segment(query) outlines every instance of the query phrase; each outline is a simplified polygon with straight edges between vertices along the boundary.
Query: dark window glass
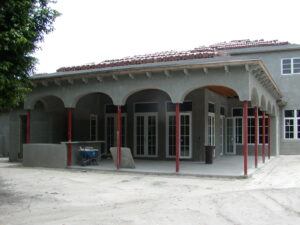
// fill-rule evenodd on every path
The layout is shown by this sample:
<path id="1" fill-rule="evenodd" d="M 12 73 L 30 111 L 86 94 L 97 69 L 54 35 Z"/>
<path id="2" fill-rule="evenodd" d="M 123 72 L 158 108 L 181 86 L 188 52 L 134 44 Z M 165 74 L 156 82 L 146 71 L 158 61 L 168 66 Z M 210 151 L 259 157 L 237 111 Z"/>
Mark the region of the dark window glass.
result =
<path id="1" fill-rule="evenodd" d="M 213 113 L 215 113 L 215 105 L 213 103 L 209 103 L 208 106 L 208 112 Z"/>
<path id="2" fill-rule="evenodd" d="M 285 117 L 294 117 L 294 110 L 285 110 Z"/>
<path id="3" fill-rule="evenodd" d="M 254 116 L 254 108 L 248 108 L 248 116 Z"/>
<path id="4" fill-rule="evenodd" d="M 233 110 L 233 114 L 234 118 L 236 116 L 243 116 L 243 109 L 241 108 L 234 108 Z"/>
<path id="5" fill-rule="evenodd" d="M 156 103 L 139 103 L 135 105 L 135 112 L 158 112 L 158 104 Z"/>
<path id="6" fill-rule="evenodd" d="M 224 107 L 220 107 L 220 115 L 226 116 L 225 115 L 225 108 Z"/>
<path id="7" fill-rule="evenodd" d="M 300 110 L 297 110 L 297 117 L 300 117 Z"/>
<path id="8" fill-rule="evenodd" d="M 117 113 L 117 106 L 113 105 L 106 105 L 106 113 Z M 127 108 L 125 106 L 121 106 L 121 111 L 122 113 L 126 113 L 127 112 Z"/>
<path id="9" fill-rule="evenodd" d="M 188 112 L 192 111 L 192 102 L 182 102 L 184 103 L 180 104 L 180 111 L 183 112 Z M 167 111 L 170 112 L 175 112 L 176 108 L 176 104 L 169 102 L 167 104 Z"/>

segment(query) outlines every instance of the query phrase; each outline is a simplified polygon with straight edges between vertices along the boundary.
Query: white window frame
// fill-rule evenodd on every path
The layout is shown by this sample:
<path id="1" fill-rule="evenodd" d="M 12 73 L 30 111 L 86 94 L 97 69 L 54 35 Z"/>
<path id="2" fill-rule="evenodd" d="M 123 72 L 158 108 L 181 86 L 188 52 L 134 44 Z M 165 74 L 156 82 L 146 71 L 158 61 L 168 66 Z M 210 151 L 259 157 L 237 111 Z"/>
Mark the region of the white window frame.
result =
<path id="1" fill-rule="evenodd" d="M 141 113 L 134 113 L 134 156 L 137 158 L 146 158 L 144 157 L 150 158 L 154 158 L 158 157 L 158 151 L 159 153 L 158 144 L 158 112 L 143 112 Z M 144 149 L 145 154 L 143 155 L 139 155 L 138 156 L 136 147 L 137 145 L 137 137 L 136 132 L 137 120 L 137 116 L 144 116 L 146 117 L 151 116 L 155 116 L 156 118 L 156 154 L 154 155 L 149 155 L 148 152 L 148 145 L 147 140 L 149 140 L 145 138 L 144 147 L 145 145 L 145 151 Z M 148 123 L 145 123 L 144 126 L 144 130 L 147 131 L 148 129 Z"/>
<path id="2" fill-rule="evenodd" d="M 207 144 L 210 145 L 215 146 L 215 131 L 216 133 L 215 129 L 216 125 L 215 117 L 215 113 L 208 113 L 208 115 L 207 119 L 209 118 L 210 117 L 214 120 L 210 120 L 213 121 L 213 124 L 209 124 L 209 123 L 208 119 L 207 121 L 208 125 L 209 126 L 207 128 L 211 127 L 210 128 L 211 138 L 210 140 L 209 129 L 207 129 L 207 133 L 208 131 L 207 138 Z"/>
<path id="3" fill-rule="evenodd" d="M 294 57 L 292 58 L 282 58 L 281 61 L 281 75 L 284 76 L 295 75 L 299 75 L 300 73 L 300 72 L 298 73 L 294 73 L 294 60 L 296 59 L 300 59 L 300 57 Z M 283 73 L 283 60 L 291 60 L 291 73 Z"/>
<path id="4" fill-rule="evenodd" d="M 98 139 L 98 115 L 94 114 L 90 114 L 90 140 L 93 141 L 97 141 Z M 95 121 L 95 140 L 92 140 L 92 125 L 91 125 L 93 118 Z"/>
<path id="5" fill-rule="evenodd" d="M 258 128 L 257 135 L 258 145 L 262 145 L 264 143 L 260 142 L 259 143 L 259 139 L 261 135 L 259 130 L 260 130 L 259 128 L 261 127 L 259 121 L 263 118 L 262 114 L 261 116 L 258 116 Z M 233 116 L 233 109 L 242 109 L 242 107 L 233 107 L 231 111 L 232 118 L 234 118 L 235 122 L 234 127 L 236 133 L 236 122 L 235 118 L 237 118 L 242 119 L 242 123 L 243 123 L 243 117 L 241 116 Z M 236 145 L 243 145 L 244 141 L 243 137 L 241 143 L 237 143 L 235 142 Z M 248 145 L 255 145 L 255 143 L 249 143 L 249 137 L 248 139 Z M 248 116 L 248 118 L 255 118 L 255 116 Z M 268 117 L 265 117 L 265 121 L 267 122 Z M 267 129 L 269 125 L 269 123 L 267 127 L 266 125 L 266 129 Z M 266 134 L 267 137 L 270 134 Z M 267 141 L 265 144 L 268 145 Z M 249 131 L 248 133 L 248 138 L 249 136 Z M 234 134 L 237 136 L 237 133 Z M 242 130 L 242 134 L 243 136 L 243 132 Z M 243 130 L 243 125 L 242 128 Z M 291 139 L 286 139 L 289 140 Z"/>
<path id="6" fill-rule="evenodd" d="M 300 117 L 297 117 L 297 110 L 299 109 L 284 109 L 283 112 L 283 136 L 285 141 L 292 141 L 294 140 L 299 141 L 300 139 L 299 137 L 298 139 L 298 132 L 300 132 L 300 130 L 298 130 L 298 119 L 300 119 Z M 293 120 L 294 124 L 293 123 L 294 133 L 294 137 L 292 138 L 286 138 L 285 121 L 288 120 Z M 285 117 L 285 111 L 287 110 L 293 110 L 294 112 L 294 117 Z"/>
<path id="7" fill-rule="evenodd" d="M 189 115 L 190 118 L 189 123 L 189 135 L 190 133 L 189 140 L 190 144 L 189 149 L 189 155 L 187 156 L 181 156 L 181 141 L 179 145 L 180 153 L 180 158 L 183 159 L 191 159 L 192 157 L 192 113 L 191 111 L 187 111 L 185 112 L 180 112 L 179 128 L 180 126 L 181 128 L 181 115 Z M 166 112 L 166 158 L 175 158 L 175 156 L 171 156 L 169 153 L 169 116 L 176 116 L 176 112 Z M 181 135 L 180 130 L 182 129 L 179 129 L 179 135 L 181 139 Z"/>
<path id="8" fill-rule="evenodd" d="M 221 143 L 221 153 L 219 154 L 224 155 L 225 145 L 225 141 L 226 135 L 225 137 L 226 129 L 226 119 L 225 115 L 221 115 L 220 113 L 220 122 L 219 120 L 220 124 L 219 128 Z"/>

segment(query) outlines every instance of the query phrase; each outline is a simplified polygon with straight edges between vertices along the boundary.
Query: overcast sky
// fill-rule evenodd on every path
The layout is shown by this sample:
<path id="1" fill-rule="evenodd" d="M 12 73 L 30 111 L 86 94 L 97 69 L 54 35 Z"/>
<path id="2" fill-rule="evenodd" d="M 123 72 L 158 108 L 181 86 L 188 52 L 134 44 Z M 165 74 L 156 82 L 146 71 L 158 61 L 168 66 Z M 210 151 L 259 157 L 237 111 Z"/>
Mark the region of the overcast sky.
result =
<path id="1" fill-rule="evenodd" d="M 300 31 L 299 24 L 300 0 L 184 0 L 74 0 L 59 0 L 54 6 L 62 15 L 55 21 L 55 31 L 45 37 L 44 42 L 40 44 L 41 48 L 35 55 L 39 61 L 36 73 L 55 72 L 59 67 L 85 64 L 90 63 L 98 63 L 103 60 L 167 50 L 185 50 L 218 42 L 242 39 L 260 39 L 271 40 L 276 39 L 293 43 L 300 43 Z"/>

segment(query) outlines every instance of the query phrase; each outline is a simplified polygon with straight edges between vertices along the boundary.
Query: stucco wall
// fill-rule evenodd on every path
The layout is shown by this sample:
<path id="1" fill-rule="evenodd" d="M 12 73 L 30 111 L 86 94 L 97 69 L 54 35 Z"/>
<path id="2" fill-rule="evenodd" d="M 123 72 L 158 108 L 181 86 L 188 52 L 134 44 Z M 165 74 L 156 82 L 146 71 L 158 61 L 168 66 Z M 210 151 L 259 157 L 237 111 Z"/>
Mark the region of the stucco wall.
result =
<path id="1" fill-rule="evenodd" d="M 65 144 L 24 144 L 23 147 L 23 166 L 30 167 L 39 167 L 60 168 L 65 168 L 67 165 L 67 148 Z"/>
<path id="2" fill-rule="evenodd" d="M 9 113 L 1 113 L 0 116 L 0 156 L 8 156 L 9 148 Z"/>

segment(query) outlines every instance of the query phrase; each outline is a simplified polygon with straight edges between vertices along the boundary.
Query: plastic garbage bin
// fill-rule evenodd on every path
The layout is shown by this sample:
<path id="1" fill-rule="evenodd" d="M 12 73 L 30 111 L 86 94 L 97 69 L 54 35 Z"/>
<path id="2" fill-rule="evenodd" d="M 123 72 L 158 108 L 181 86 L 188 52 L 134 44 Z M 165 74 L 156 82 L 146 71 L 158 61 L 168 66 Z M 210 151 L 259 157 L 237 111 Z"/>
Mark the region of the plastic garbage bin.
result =
<path id="1" fill-rule="evenodd" d="M 208 164 L 212 164 L 213 162 L 213 155 L 215 148 L 215 146 L 205 146 L 205 163 Z"/>

